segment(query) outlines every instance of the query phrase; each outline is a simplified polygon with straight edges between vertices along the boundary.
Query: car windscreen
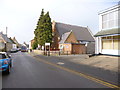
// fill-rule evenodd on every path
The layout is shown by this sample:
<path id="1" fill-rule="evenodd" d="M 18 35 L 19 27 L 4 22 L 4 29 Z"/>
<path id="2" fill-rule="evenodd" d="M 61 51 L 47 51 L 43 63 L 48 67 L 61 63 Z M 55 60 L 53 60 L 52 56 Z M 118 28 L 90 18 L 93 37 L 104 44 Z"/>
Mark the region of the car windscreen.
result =
<path id="1" fill-rule="evenodd" d="M 0 54 L 0 59 L 5 59 L 6 58 L 5 54 Z"/>

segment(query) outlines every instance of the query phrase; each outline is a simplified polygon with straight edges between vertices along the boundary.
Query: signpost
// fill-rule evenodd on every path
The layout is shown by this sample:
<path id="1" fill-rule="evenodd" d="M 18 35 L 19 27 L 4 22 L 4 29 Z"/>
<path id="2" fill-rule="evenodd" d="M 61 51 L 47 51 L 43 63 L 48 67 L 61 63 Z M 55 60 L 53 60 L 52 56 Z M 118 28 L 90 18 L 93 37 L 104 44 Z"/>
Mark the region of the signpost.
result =
<path id="1" fill-rule="evenodd" d="M 50 46 L 50 43 L 45 43 L 45 46 Z"/>

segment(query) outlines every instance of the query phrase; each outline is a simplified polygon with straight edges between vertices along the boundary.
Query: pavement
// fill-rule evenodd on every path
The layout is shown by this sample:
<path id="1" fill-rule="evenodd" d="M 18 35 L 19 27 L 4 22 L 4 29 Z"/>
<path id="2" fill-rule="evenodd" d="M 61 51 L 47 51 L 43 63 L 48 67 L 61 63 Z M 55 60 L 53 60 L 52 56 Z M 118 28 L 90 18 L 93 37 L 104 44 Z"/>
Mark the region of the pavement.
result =
<path id="1" fill-rule="evenodd" d="M 120 60 L 120 57 L 113 56 L 109 56 L 103 55 L 95 56 L 88 58 L 87 55 L 82 55 L 72 56 L 74 55 L 70 56 L 66 56 L 62 55 L 63 56 L 59 56 L 64 60 L 68 60 L 75 63 L 80 64 L 88 65 L 93 67 L 100 68 L 105 70 L 109 70 L 114 72 L 118 72 L 118 64 L 119 66 L 118 60 Z"/>
<path id="2" fill-rule="evenodd" d="M 91 74 L 91 75 L 86 74 L 86 72 L 98 73 L 100 75 L 110 80 L 116 82 L 115 80 L 117 80 L 116 77 L 112 77 L 111 73 L 109 72 L 105 72 L 101 70 L 98 70 L 95 68 L 88 67 L 80 65 L 70 62 L 60 60 L 60 58 L 50 57 L 38 55 L 32 56 L 34 55 L 22 52 L 12 53 L 13 65 L 10 75 L 3 75 L 2 78 L 2 86 L 3 90 L 9 90 L 6 88 L 20 88 L 25 90 L 28 88 L 33 88 L 31 89 L 40 88 L 101 88 L 102 90 L 105 88 L 109 89 L 112 88 L 119 88 L 118 86 L 114 84 L 98 78 Z"/>

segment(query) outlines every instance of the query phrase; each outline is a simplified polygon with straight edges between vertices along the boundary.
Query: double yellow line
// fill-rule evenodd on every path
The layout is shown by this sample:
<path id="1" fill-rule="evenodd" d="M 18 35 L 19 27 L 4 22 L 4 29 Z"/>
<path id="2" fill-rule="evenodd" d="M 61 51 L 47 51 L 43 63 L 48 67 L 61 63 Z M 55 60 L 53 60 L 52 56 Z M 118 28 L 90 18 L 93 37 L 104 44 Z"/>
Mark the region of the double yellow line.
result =
<path id="1" fill-rule="evenodd" d="M 111 84 L 102 80 L 98 79 L 88 75 L 84 74 L 83 73 L 72 70 L 58 65 L 45 60 L 42 60 L 36 57 L 35 56 L 36 59 L 46 64 L 51 65 L 55 67 L 59 68 L 65 71 L 72 73 L 76 75 L 81 76 L 90 80 L 98 83 L 108 87 L 111 88 L 115 88 L 120 89 L 120 87 L 116 85 Z"/>

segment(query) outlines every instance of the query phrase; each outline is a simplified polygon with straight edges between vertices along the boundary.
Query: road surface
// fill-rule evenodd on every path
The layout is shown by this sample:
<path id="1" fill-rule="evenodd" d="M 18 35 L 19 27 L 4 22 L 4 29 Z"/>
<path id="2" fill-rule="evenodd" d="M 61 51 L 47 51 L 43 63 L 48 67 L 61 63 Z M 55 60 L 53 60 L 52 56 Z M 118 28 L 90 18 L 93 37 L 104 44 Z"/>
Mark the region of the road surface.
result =
<path id="1" fill-rule="evenodd" d="M 100 81 L 92 77 L 92 78 L 80 73 L 73 71 L 73 70 L 62 67 L 62 63 L 63 65 L 64 63 L 59 62 L 56 64 L 52 63 L 40 58 L 39 59 L 34 57 L 33 57 L 27 53 L 22 52 L 12 53 L 13 63 L 13 69 L 12 67 L 10 75 L 3 75 L 2 78 L 2 88 L 110 88 L 115 86 L 110 85 L 112 84 L 108 85 L 109 83 L 102 81 Z"/>

